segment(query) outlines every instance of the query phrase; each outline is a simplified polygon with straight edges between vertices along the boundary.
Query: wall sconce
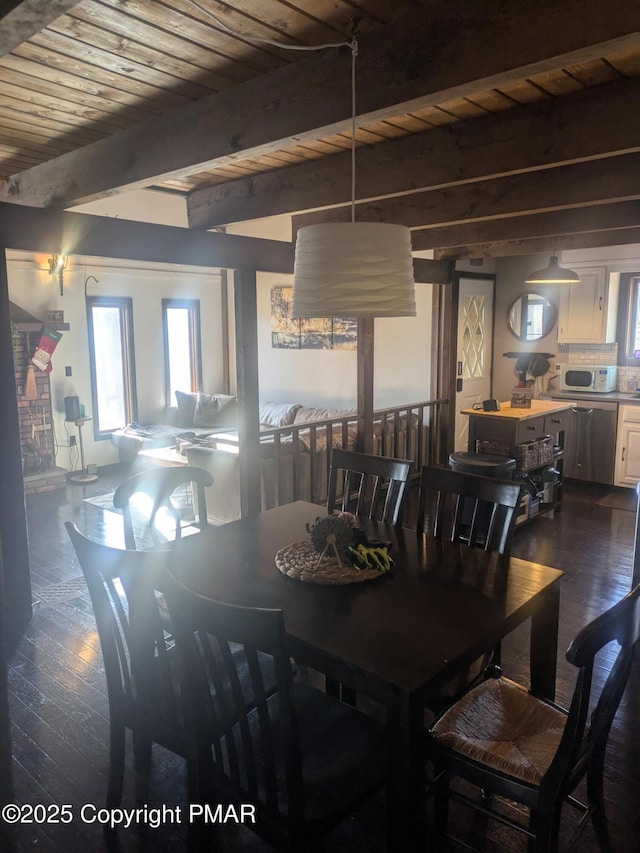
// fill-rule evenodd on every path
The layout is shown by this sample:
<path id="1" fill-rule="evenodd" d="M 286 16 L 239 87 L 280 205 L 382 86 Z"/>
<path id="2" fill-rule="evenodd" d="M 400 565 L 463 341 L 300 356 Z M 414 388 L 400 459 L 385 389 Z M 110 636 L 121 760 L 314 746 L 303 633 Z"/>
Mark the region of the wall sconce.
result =
<path id="1" fill-rule="evenodd" d="M 49 266 L 49 271 L 51 275 L 56 274 L 58 275 L 61 296 L 63 295 L 64 287 L 64 272 L 67 268 L 68 262 L 68 256 L 63 254 L 60 255 L 56 254 L 52 254 L 48 260 Z"/>

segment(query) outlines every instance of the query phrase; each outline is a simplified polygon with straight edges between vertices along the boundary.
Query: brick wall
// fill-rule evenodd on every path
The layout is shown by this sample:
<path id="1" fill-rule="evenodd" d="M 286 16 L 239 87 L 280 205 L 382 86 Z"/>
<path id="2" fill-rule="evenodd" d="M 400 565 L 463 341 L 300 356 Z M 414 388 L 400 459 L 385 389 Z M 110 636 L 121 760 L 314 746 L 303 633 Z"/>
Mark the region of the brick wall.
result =
<path id="1" fill-rule="evenodd" d="M 33 378 L 35 378 L 35 393 L 29 394 L 29 375 L 32 355 L 40 338 L 40 333 L 28 332 L 17 332 L 14 336 L 14 364 L 20 428 L 21 448 L 25 475 L 49 470 L 55 467 L 55 456 L 50 379 L 49 374 L 33 366 Z"/>

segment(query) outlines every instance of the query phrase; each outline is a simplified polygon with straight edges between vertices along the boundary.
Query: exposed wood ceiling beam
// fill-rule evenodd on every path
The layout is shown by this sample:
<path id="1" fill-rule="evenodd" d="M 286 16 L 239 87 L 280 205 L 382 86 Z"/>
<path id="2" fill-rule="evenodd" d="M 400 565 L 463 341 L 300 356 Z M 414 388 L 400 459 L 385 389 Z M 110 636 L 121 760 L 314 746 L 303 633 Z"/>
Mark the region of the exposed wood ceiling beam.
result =
<path id="1" fill-rule="evenodd" d="M 640 150 L 640 141 L 635 124 L 629 117 L 640 112 L 640 78 L 585 90 L 556 99 L 550 99 L 450 127 L 438 128 L 358 150 L 356 163 L 357 197 L 363 201 L 473 181 Z M 350 203 L 351 188 L 351 154 L 344 153 L 194 191 L 186 200 L 190 228 L 205 228 L 238 221 Z"/>
<path id="2" fill-rule="evenodd" d="M 0 202 L 0 248 L 51 253 L 62 253 L 218 268 L 249 269 L 280 273 L 292 273 L 294 253 L 290 243 L 280 241 L 192 230 L 176 227 L 129 221 L 117 218 L 33 208 Z"/>
<path id="3" fill-rule="evenodd" d="M 521 241 L 535 238 L 546 241 L 546 248 L 552 250 L 555 236 L 628 228 L 640 224 L 640 201 L 630 201 L 535 214 L 527 216 L 516 216 L 412 231 L 412 247 L 414 251 L 495 243 L 509 241 Z"/>
<path id="4" fill-rule="evenodd" d="M 453 277 L 454 265 L 446 260 L 440 260 L 422 259 L 414 258 L 413 263 L 415 283 L 450 284 Z"/>
<path id="5" fill-rule="evenodd" d="M 453 260 L 467 258 L 506 257 L 516 255 L 526 255 L 550 251 L 548 238 L 536 238 L 528 240 L 515 240 L 468 246 L 453 247 L 435 251 L 436 258 Z M 556 251 L 577 249 L 598 248 L 606 246 L 628 245 L 640 243 L 640 226 L 629 228 L 559 236 L 555 242 Z"/>
<path id="6" fill-rule="evenodd" d="M 360 221 L 380 221 L 404 225 L 412 229 L 494 219 L 596 204 L 618 202 L 640 198 L 640 154 L 632 154 L 491 180 L 383 200 L 357 206 L 356 219 Z M 334 208 L 293 217 L 292 223 L 294 235 L 301 226 L 320 222 L 349 221 L 349 208 Z"/>
<path id="7" fill-rule="evenodd" d="M 0 57 L 5 55 L 43 29 L 54 20 L 62 15 L 69 9 L 77 4 L 80 0 L 23 0 L 19 2 L 9 1 L 0 4 Z"/>
<path id="8" fill-rule="evenodd" d="M 65 206 L 174 177 L 349 129 L 350 119 L 350 55 L 347 49 L 324 51 L 251 80 L 152 121 L 41 164 L 12 177 L 0 187 L 0 199 L 38 206 Z M 398 23 L 361 36 L 357 77 L 359 124 L 365 124 L 474 93 L 560 66 L 594 59 L 608 51 L 625 49 L 640 42 L 640 4 L 631 3 L 586 3 L 582 0 L 538 0 L 534 16 L 528 4 L 511 4 L 496 0 L 443 0 L 432 7 L 405 17 Z M 488 49 L 488 45 L 500 43 L 500 51 Z M 428 17 L 427 23 L 417 20 L 420 13 Z"/>

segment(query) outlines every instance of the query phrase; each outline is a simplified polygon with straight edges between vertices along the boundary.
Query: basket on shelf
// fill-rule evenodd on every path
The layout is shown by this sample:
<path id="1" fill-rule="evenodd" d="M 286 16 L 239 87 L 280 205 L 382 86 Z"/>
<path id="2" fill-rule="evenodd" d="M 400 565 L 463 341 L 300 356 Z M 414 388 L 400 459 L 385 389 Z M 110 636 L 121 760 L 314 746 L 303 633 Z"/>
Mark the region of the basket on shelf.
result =
<path id="1" fill-rule="evenodd" d="M 518 470 L 523 471 L 531 470 L 549 464 L 553 462 L 553 441 L 551 436 L 545 436 L 516 446 L 516 462 Z"/>
<path id="2" fill-rule="evenodd" d="M 496 440 L 476 440 L 476 453 L 509 456 L 510 454 L 510 447 L 508 442 L 503 440 L 498 439 Z"/>
<path id="3" fill-rule="evenodd" d="M 553 441 L 551 436 L 545 436 L 538 439 L 538 465 L 540 466 L 549 464 L 553 462 Z"/>
<path id="4" fill-rule="evenodd" d="M 538 449 L 536 439 L 528 442 L 523 443 L 516 446 L 516 461 L 517 469 L 521 471 L 526 471 L 538 467 Z"/>

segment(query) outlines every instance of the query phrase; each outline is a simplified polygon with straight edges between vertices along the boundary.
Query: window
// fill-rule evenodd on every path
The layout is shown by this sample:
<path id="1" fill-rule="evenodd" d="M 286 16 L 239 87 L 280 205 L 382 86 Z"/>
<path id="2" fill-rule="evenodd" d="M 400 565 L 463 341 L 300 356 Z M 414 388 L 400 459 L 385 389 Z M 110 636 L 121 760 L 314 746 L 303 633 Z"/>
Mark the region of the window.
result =
<path id="1" fill-rule="evenodd" d="M 166 406 L 176 406 L 175 391 L 194 392 L 200 390 L 201 381 L 200 305 L 198 300 L 162 299 L 165 366 Z"/>
<path id="2" fill-rule="evenodd" d="M 94 433 L 96 438 L 107 438 L 115 430 L 137 419 L 135 400 L 135 372 L 133 342 L 132 300 L 127 298 L 87 297 L 90 360 L 93 402 Z"/>
<path id="3" fill-rule="evenodd" d="M 640 276 L 632 276 L 630 280 L 629 319 L 629 328 L 627 352 L 627 358 L 640 359 Z"/>
<path id="4" fill-rule="evenodd" d="M 632 366 L 640 365 L 640 273 L 622 273 L 620 277 L 620 290 L 618 320 L 618 336 L 619 343 L 618 364 Z"/>

